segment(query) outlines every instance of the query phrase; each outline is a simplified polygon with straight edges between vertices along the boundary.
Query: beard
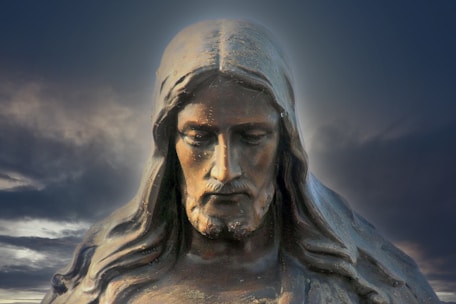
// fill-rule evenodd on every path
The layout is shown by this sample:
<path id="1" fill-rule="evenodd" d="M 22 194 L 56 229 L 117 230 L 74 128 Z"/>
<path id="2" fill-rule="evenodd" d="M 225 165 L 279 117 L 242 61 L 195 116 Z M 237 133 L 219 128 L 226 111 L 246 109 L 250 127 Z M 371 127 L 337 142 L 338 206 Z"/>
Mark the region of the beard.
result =
<path id="1" fill-rule="evenodd" d="M 247 221 L 238 219 L 224 220 L 217 217 L 204 214 L 200 208 L 196 208 L 190 217 L 188 216 L 189 221 L 195 229 L 203 235 L 211 239 L 226 239 L 242 241 L 249 236 L 255 231 L 257 227 L 253 227 L 247 223 Z"/>
<path id="2" fill-rule="evenodd" d="M 183 199 L 183 203 L 187 217 L 192 226 L 201 234 L 211 239 L 223 239 L 240 241 L 246 239 L 260 227 L 272 203 L 275 190 L 274 184 L 269 186 L 262 193 L 256 202 L 251 201 L 251 198 L 244 202 L 240 202 L 232 203 L 234 207 L 243 204 L 244 208 L 239 207 L 239 211 L 235 212 L 231 211 L 229 215 L 218 211 L 216 216 L 213 211 L 218 207 L 213 207 L 215 203 L 210 199 L 206 200 L 190 197 L 187 192 Z M 207 208 L 207 204 L 211 204 L 210 209 Z"/>

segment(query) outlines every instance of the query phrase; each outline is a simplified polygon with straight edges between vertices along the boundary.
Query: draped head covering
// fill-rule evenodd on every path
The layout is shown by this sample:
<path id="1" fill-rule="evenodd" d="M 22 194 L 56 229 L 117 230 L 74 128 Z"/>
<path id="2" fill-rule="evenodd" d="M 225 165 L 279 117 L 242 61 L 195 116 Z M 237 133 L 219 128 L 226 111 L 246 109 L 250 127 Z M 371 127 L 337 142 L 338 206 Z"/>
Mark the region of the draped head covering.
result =
<path id="1" fill-rule="evenodd" d="M 221 75 L 235 80 L 239 83 L 268 93 L 281 117 L 281 136 L 276 198 L 274 203 L 278 216 L 277 221 L 281 227 L 280 251 L 290 267 L 288 282 L 283 282 L 283 294 L 279 303 L 325 303 L 323 296 L 318 294 L 318 286 L 308 278 L 314 277 L 336 282 L 331 285 L 335 293 L 341 293 L 347 285 L 362 303 L 438 303 L 438 299 L 412 260 L 380 235 L 375 228 L 354 212 L 340 196 L 320 183 L 315 177 L 307 172 L 307 158 L 298 132 L 291 75 L 284 53 L 266 28 L 255 23 L 241 20 L 211 20 L 192 25 L 180 32 L 166 48 L 157 74 L 154 100 L 153 139 L 150 155 L 138 193 L 129 203 L 89 230 L 83 241 L 77 248 L 71 264 L 53 277 L 52 288 L 42 303 L 125 303 L 139 292 L 145 284 L 158 281 L 166 273 L 172 270 L 175 263 L 185 252 L 185 230 L 189 227 L 180 203 L 180 194 L 176 176 L 179 166 L 173 146 L 177 112 L 190 100 L 193 91 L 208 80 Z M 299 280 L 295 273 L 302 273 L 308 280 Z"/>

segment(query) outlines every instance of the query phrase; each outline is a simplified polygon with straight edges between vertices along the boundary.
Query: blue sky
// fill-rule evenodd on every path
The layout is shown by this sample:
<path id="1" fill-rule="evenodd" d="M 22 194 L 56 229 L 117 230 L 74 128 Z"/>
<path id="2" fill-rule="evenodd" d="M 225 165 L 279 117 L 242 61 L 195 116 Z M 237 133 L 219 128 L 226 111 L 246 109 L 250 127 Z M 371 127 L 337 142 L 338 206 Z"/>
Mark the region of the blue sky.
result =
<path id="1" fill-rule="evenodd" d="M 75 246 L 89 226 L 129 200 L 138 187 L 150 141 L 151 98 L 155 74 L 164 47 L 180 29 L 194 22 L 205 19 L 238 17 L 252 19 L 264 24 L 275 33 L 288 53 L 294 72 L 301 126 L 312 170 L 322 181 L 346 197 L 355 209 L 416 260 L 443 301 L 456 301 L 456 251 L 455 232 L 456 128 L 456 2 L 452 1 L 235 1 L 168 1 L 158 4 L 151 1 L 110 2 L 106 1 L 0 1 L 0 303 L 37 303 L 48 287 L 51 275 L 68 261 Z"/>

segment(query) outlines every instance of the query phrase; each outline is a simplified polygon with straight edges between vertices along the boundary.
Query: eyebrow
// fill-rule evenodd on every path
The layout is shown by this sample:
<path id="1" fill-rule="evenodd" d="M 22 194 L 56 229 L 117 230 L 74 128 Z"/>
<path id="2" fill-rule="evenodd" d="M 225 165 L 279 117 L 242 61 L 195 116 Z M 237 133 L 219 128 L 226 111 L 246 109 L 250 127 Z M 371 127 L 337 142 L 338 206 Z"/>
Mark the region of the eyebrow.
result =
<path id="1" fill-rule="evenodd" d="M 273 132 L 275 128 L 274 124 L 263 122 L 249 122 L 235 125 L 231 128 L 238 130 L 244 129 L 246 130 L 261 129 L 269 132 Z M 218 132 L 220 129 L 212 125 L 195 121 L 188 121 L 183 125 L 181 130 L 177 130 L 180 132 L 184 132 L 190 130 L 202 130 L 210 132 Z"/>
<path id="2" fill-rule="evenodd" d="M 234 126 L 235 129 L 245 129 L 249 130 L 256 129 L 260 129 L 268 131 L 273 131 L 275 126 L 274 124 L 263 122 L 248 122 L 250 123 L 246 123 L 237 125 Z"/>
<path id="3" fill-rule="evenodd" d="M 190 130 L 202 130 L 210 132 L 217 132 L 218 130 L 219 129 L 211 125 L 194 121 L 187 121 L 183 126 L 181 130 L 178 131 L 180 132 L 184 132 Z"/>

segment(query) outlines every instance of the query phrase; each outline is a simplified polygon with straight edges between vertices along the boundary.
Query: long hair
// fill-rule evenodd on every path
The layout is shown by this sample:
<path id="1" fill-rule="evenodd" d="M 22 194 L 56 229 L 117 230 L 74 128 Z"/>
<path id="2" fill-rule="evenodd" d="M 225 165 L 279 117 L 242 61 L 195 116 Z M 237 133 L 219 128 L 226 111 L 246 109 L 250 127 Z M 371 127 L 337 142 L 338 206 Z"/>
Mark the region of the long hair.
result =
<path id="1" fill-rule="evenodd" d="M 274 207 L 278 210 L 278 221 L 281 227 L 280 250 L 314 272 L 340 277 L 352 283 L 357 294 L 369 303 L 392 303 L 391 297 L 383 288 L 386 284 L 388 289 L 402 287 L 415 272 L 406 273 L 398 272 L 398 263 L 405 263 L 409 269 L 417 269 L 412 260 L 378 235 L 374 228 L 353 212 L 341 197 L 323 185 L 308 172 L 308 161 L 298 131 L 294 109 L 294 95 L 288 66 L 283 54 L 266 29 L 253 23 L 235 20 L 216 20 L 193 25 L 181 32 L 170 44 L 166 50 L 157 77 L 153 132 L 154 139 L 152 144 L 151 153 L 138 194 L 130 203 L 115 212 L 105 220 L 93 226 L 75 252 L 72 261 L 67 268 L 53 277 L 51 290 L 43 303 L 124 303 L 146 284 L 157 281 L 172 269 L 178 259 L 186 252 L 188 223 L 182 207 L 176 174 L 180 168 L 174 148 L 174 139 L 177 113 L 191 98 L 193 92 L 212 78 L 221 75 L 247 87 L 266 92 L 271 96 L 275 106 L 281 117 L 281 135 L 278 160 L 277 191 Z M 387 256 L 379 253 L 379 248 L 388 252 Z"/>

